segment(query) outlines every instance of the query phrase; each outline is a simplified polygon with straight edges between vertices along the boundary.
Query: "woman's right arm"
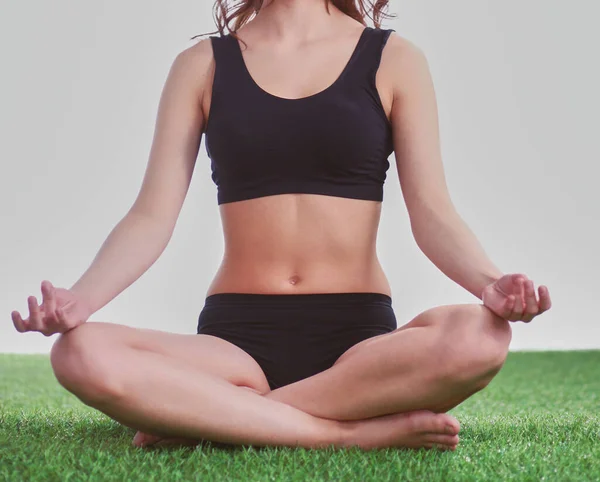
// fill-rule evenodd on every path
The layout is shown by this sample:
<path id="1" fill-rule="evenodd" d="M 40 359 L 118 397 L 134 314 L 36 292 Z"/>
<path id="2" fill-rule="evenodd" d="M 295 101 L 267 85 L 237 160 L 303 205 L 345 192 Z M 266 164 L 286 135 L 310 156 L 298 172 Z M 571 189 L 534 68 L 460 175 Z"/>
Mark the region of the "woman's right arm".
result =
<path id="1" fill-rule="evenodd" d="M 165 249 L 171 237 L 190 184 L 205 122 L 201 107 L 207 83 L 211 81 L 214 64 L 210 39 L 205 39 L 178 54 L 171 66 L 160 98 L 153 140 L 147 166 L 141 188 L 135 201 L 127 213 L 112 230 L 102 245 L 89 267 L 69 290 L 89 306 L 90 315 L 105 305 L 128 287 L 153 265 Z"/>

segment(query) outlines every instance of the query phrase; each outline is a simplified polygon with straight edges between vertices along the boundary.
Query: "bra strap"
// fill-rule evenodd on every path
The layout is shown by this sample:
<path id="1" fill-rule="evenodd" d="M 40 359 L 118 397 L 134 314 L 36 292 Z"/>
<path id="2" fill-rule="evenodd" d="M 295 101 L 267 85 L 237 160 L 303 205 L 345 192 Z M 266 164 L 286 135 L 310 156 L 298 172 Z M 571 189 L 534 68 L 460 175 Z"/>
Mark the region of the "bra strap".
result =
<path id="1" fill-rule="evenodd" d="M 240 89 L 246 77 L 243 62 L 236 39 L 229 34 L 221 36 L 210 36 L 212 44 L 214 61 L 215 61 L 215 71 L 213 83 L 213 90 L 217 93 Z"/>
<path id="2" fill-rule="evenodd" d="M 383 49 L 394 29 L 384 29 L 368 27 L 364 40 L 359 47 L 354 58 L 351 65 L 348 66 L 348 71 L 347 76 L 352 79 L 352 82 L 364 82 L 365 79 L 369 81 L 370 85 L 375 86 L 375 77 L 381 61 Z"/>

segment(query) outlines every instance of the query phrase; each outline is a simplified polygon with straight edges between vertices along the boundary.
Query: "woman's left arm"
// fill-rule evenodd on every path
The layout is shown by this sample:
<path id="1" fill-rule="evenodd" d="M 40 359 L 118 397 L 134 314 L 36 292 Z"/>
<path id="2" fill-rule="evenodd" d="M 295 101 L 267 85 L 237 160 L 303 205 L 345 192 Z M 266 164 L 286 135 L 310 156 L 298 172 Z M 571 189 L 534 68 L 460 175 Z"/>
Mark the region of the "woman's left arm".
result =
<path id="1" fill-rule="evenodd" d="M 456 210 L 450 197 L 446 182 L 441 155 L 437 104 L 433 82 L 425 55 L 417 46 L 396 34 L 392 34 L 384 51 L 388 78 L 393 79 L 391 120 L 393 128 L 395 153 L 400 184 L 409 215 L 411 227 L 416 243 L 422 251 L 444 274 L 477 297 L 497 314 L 511 321 L 528 321 L 550 308 L 550 299 L 547 287 L 539 286 L 539 302 L 536 298 L 533 282 L 522 273 L 504 274 L 490 260 L 477 238 Z"/>

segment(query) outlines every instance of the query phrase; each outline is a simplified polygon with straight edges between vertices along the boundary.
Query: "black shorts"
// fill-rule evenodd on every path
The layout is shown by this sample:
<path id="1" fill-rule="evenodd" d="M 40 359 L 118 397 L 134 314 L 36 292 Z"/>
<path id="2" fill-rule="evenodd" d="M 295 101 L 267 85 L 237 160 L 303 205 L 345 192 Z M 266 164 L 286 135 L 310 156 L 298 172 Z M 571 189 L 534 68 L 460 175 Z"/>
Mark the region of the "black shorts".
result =
<path id="1" fill-rule="evenodd" d="M 207 296 L 198 320 L 197 333 L 216 336 L 232 343 L 251 355 L 261 367 L 272 390 L 308 377 L 330 368 L 346 350 L 363 340 L 395 330 L 397 326 L 391 297 L 385 294 L 368 292 L 344 293 L 278 294 L 220 293 Z"/>

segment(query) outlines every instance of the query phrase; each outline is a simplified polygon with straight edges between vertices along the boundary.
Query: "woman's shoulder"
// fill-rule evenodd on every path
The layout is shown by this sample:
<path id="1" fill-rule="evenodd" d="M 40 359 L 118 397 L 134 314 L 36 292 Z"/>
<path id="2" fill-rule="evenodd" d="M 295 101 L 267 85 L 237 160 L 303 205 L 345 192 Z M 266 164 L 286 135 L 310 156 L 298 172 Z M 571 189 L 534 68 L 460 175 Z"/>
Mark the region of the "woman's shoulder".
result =
<path id="1" fill-rule="evenodd" d="M 386 50 L 391 51 L 396 55 L 417 55 L 423 53 L 422 49 L 414 42 L 393 29 L 381 28 L 376 29 L 385 31 L 390 30 L 390 34 L 386 44 Z"/>
<path id="2" fill-rule="evenodd" d="M 416 73 L 428 68 L 428 61 L 424 51 L 416 43 L 392 30 L 390 34 L 382 53 L 381 64 L 381 69 L 386 72 L 386 76 L 394 79 L 400 84 L 406 81 L 407 77 L 410 77 Z"/>
<path id="3" fill-rule="evenodd" d="M 196 88 L 202 90 L 211 77 L 214 69 L 214 57 L 212 43 L 210 37 L 206 37 L 199 40 L 193 45 L 186 48 L 178 53 L 172 61 L 171 71 L 177 74 L 181 82 L 189 83 L 196 86 Z M 202 95 L 202 92 L 197 93 Z"/>
<path id="4" fill-rule="evenodd" d="M 194 45 L 193 45 L 181 51 L 178 55 L 182 63 L 188 63 L 200 68 L 207 68 L 212 61 L 214 56 L 213 51 L 213 47 L 211 38 L 212 36 L 207 36 L 197 41 Z"/>

